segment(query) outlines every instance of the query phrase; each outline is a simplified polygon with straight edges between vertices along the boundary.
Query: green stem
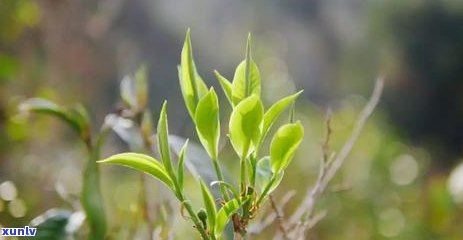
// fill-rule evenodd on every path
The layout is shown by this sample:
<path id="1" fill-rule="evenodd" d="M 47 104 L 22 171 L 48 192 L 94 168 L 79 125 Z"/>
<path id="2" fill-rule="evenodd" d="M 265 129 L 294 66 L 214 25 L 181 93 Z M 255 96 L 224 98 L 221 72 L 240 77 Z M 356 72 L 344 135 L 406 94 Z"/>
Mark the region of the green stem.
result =
<path id="1" fill-rule="evenodd" d="M 264 189 L 264 190 L 260 196 L 259 197 L 256 203 L 257 206 L 259 206 L 268 193 L 271 187 L 276 179 L 276 176 L 274 175 Z"/>
<path id="2" fill-rule="evenodd" d="M 89 158 L 83 174 L 83 184 L 81 200 L 87 219 L 89 226 L 90 230 L 89 234 L 88 239 L 95 240 L 104 239 L 106 234 L 106 229 L 107 227 L 105 215 L 103 199 L 101 191 L 99 171 L 96 161 L 99 160 L 100 154 L 100 147 L 101 143 L 100 138 L 95 147 L 88 143 L 87 142 L 87 147 L 89 154 Z"/>
<path id="3" fill-rule="evenodd" d="M 174 186 L 176 194 L 175 194 L 178 199 L 183 205 L 185 209 L 186 209 L 196 228 L 200 234 L 203 240 L 207 240 L 211 239 L 211 238 L 204 228 L 201 222 L 197 216 L 188 200 L 186 198 L 182 190 L 181 190 L 177 181 L 174 181 Z"/>
<path id="4" fill-rule="evenodd" d="M 246 160 L 245 158 L 241 158 L 240 163 L 240 192 L 241 194 L 245 193 L 246 187 Z"/>
<path id="5" fill-rule="evenodd" d="M 213 163 L 216 174 L 219 181 L 224 182 L 225 182 L 224 179 L 220 166 L 217 159 L 213 159 Z M 220 189 L 223 197 L 226 202 L 227 202 L 231 199 L 230 198 L 226 189 L 221 183 L 220 185 Z"/>

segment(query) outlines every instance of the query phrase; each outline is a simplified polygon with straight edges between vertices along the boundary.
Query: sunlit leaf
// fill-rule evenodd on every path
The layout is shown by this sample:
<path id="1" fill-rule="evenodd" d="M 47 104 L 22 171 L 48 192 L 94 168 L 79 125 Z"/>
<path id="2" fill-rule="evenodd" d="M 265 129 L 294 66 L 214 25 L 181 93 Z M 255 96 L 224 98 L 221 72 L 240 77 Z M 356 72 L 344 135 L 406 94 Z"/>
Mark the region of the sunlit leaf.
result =
<path id="1" fill-rule="evenodd" d="M 251 42 L 249 34 L 247 43 L 246 54 L 246 58 L 240 63 L 236 69 L 232 84 L 232 100 L 235 105 L 244 99 L 254 94 L 260 97 L 261 90 L 260 79 L 260 75 L 258 67 L 252 59 L 251 52 Z"/>
<path id="2" fill-rule="evenodd" d="M 272 178 L 275 175 L 273 174 L 270 162 L 270 158 L 271 157 L 267 156 L 262 159 L 258 161 L 256 171 L 256 185 L 258 189 L 258 190 L 262 192 L 266 186 L 270 183 Z M 273 182 L 268 191 L 267 194 L 269 194 L 275 190 L 276 188 L 280 183 L 283 177 L 285 171 L 281 171 L 276 177 L 276 178 Z"/>
<path id="3" fill-rule="evenodd" d="M 164 166 L 168 174 L 171 176 L 173 175 L 173 169 L 171 160 L 169 144 L 168 139 L 168 132 L 167 111 L 167 102 L 165 101 L 162 107 L 157 127 L 158 147 L 162 160 Z"/>
<path id="4" fill-rule="evenodd" d="M 233 146 L 235 150 L 239 155 L 240 157 L 245 158 L 254 150 L 254 146 L 258 141 L 260 137 L 262 126 L 263 110 L 263 106 L 261 101 L 258 96 L 252 95 L 239 103 L 233 110 L 230 119 L 229 125 L 230 139 Z"/>
<path id="5" fill-rule="evenodd" d="M 230 104 L 233 106 L 232 89 L 232 83 L 230 82 L 224 77 L 216 70 L 214 70 L 214 73 L 220 84 Z"/>
<path id="6" fill-rule="evenodd" d="M 200 180 L 201 190 L 206 211 L 207 215 L 208 225 L 210 229 L 214 229 L 216 218 L 217 211 L 216 208 L 214 198 L 209 190 L 209 189 L 202 180 Z"/>
<path id="7" fill-rule="evenodd" d="M 200 141 L 207 151 L 210 157 L 215 160 L 217 159 L 217 152 L 220 134 L 220 129 L 219 108 L 217 96 L 213 88 L 212 87 L 208 94 L 203 97 L 199 102 L 196 111 L 195 117 L 196 129 L 198 133 Z"/>
<path id="8" fill-rule="evenodd" d="M 270 161 L 273 173 L 277 174 L 284 170 L 288 166 L 294 155 L 303 138 L 304 132 L 303 125 L 299 122 L 293 123 L 282 125 L 275 134 L 272 140 L 270 148 Z"/>
<path id="9" fill-rule="evenodd" d="M 294 94 L 281 99 L 274 104 L 265 112 L 263 122 L 262 139 L 263 139 L 277 118 L 283 111 L 286 107 L 290 105 L 303 91 L 302 90 Z"/>
<path id="10" fill-rule="evenodd" d="M 223 205 L 221 209 L 219 210 L 217 214 L 215 226 L 214 231 L 216 238 L 220 237 L 223 231 L 231 216 L 238 211 L 241 206 L 244 202 L 244 201 L 240 203 L 237 199 L 233 199 Z"/>
<path id="11" fill-rule="evenodd" d="M 132 168 L 136 170 L 141 171 L 147 173 L 165 183 L 169 188 L 173 189 L 173 184 L 172 180 L 160 162 L 149 156 L 143 154 L 133 153 L 120 153 L 122 154 L 117 154 L 103 160 L 98 161 L 98 163 L 105 163 L 121 165 Z"/>
<path id="12" fill-rule="evenodd" d="M 199 101 L 208 91 L 206 86 L 204 82 L 199 75 L 196 68 L 193 58 L 190 35 L 190 30 L 188 30 L 186 36 L 183 48 L 181 54 L 181 63 L 179 67 L 178 66 L 180 84 L 183 97 L 189 113 L 193 120 L 195 116 L 196 107 Z"/>

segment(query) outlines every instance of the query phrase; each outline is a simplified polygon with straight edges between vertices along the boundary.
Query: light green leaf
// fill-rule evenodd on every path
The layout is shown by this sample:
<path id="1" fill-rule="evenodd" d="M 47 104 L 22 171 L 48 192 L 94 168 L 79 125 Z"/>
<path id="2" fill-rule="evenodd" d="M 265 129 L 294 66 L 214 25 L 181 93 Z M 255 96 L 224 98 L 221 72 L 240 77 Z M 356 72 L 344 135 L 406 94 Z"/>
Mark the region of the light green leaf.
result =
<path id="1" fill-rule="evenodd" d="M 216 70 L 214 70 L 215 75 L 219 82 L 227 98 L 227 99 L 232 106 L 234 105 L 232 99 L 232 83 L 230 82 L 224 77 Z"/>
<path id="2" fill-rule="evenodd" d="M 263 123 L 263 127 L 261 140 L 261 142 L 277 118 L 283 111 L 286 107 L 290 105 L 303 91 L 303 90 L 300 91 L 294 94 L 281 99 L 271 106 L 264 115 Z"/>
<path id="3" fill-rule="evenodd" d="M 258 189 L 261 193 L 271 181 L 271 180 L 274 175 L 270 163 L 270 158 L 271 157 L 267 156 L 262 159 L 258 161 L 257 165 L 256 176 L 256 185 Z M 269 194 L 274 191 L 279 184 L 280 184 L 284 174 L 284 171 L 281 171 L 276 177 L 269 189 L 267 193 L 268 194 Z"/>
<path id="4" fill-rule="evenodd" d="M 208 224 L 209 229 L 214 229 L 216 218 L 217 211 L 214 199 L 211 193 L 208 188 L 202 180 L 200 180 L 201 190 L 205 207 L 206 209 Z"/>
<path id="5" fill-rule="evenodd" d="M 284 170 L 288 166 L 294 155 L 303 138 L 304 132 L 303 125 L 299 122 L 295 122 L 297 123 L 292 123 L 281 126 L 275 134 L 272 140 L 270 148 L 270 161 L 273 173 L 278 174 Z"/>
<path id="6" fill-rule="evenodd" d="M 173 170 L 171 158 L 170 153 L 168 138 L 168 134 L 167 109 L 167 103 L 166 100 L 163 104 L 158 123 L 157 128 L 158 147 L 162 160 L 163 164 L 169 175 L 169 176 L 173 176 Z"/>
<path id="7" fill-rule="evenodd" d="M 98 163 L 104 163 L 115 164 L 133 168 L 133 169 L 147 173 L 165 183 L 169 188 L 173 189 L 173 184 L 172 180 L 160 162 L 149 156 L 143 154 L 133 153 L 120 153 L 122 154 L 117 154 L 103 160 L 98 161 Z"/>
<path id="8" fill-rule="evenodd" d="M 187 148 L 189 140 L 187 139 L 184 144 L 180 151 L 179 156 L 177 171 L 177 176 L 180 189 L 183 189 L 184 185 L 184 168 L 185 156 L 185 152 Z"/>
<path id="9" fill-rule="evenodd" d="M 252 59 L 251 52 L 251 45 L 250 34 L 248 38 L 246 50 L 246 58 L 240 63 L 236 69 L 232 84 L 232 100 L 235 105 L 244 99 L 254 94 L 260 97 L 261 90 L 260 77 L 259 69 L 255 63 Z"/>
<path id="10" fill-rule="evenodd" d="M 229 190 L 230 190 L 235 198 L 239 199 L 240 195 L 239 195 L 237 190 L 234 186 L 227 182 L 223 181 L 214 181 L 209 184 L 212 186 L 217 185 L 224 186 Z"/>
<path id="11" fill-rule="evenodd" d="M 257 95 L 252 95 L 242 101 L 234 108 L 230 118 L 229 126 L 230 138 L 232 144 L 235 150 L 241 158 L 245 158 L 255 149 L 255 145 L 258 141 L 260 137 L 262 126 L 263 110 L 263 106 L 261 101 Z"/>
<path id="12" fill-rule="evenodd" d="M 214 231 L 216 238 L 219 239 L 223 231 L 231 216 L 239 210 L 239 209 L 245 201 L 243 201 L 240 203 L 237 199 L 233 199 L 223 205 L 221 209 L 219 210 L 217 214 L 215 226 Z"/>
<path id="13" fill-rule="evenodd" d="M 196 108 L 199 101 L 207 92 L 207 88 L 204 82 L 199 75 L 196 68 L 193 58 L 190 36 L 190 30 L 188 29 L 185 40 L 183 48 L 181 54 L 181 63 L 179 67 L 178 66 L 180 84 L 183 97 L 189 113 L 192 119 L 194 119 Z"/>
<path id="14" fill-rule="evenodd" d="M 197 130 L 200 140 L 202 144 L 207 151 L 210 157 L 215 160 L 217 159 L 217 152 L 220 135 L 220 127 L 219 110 L 219 106 L 217 96 L 213 88 L 211 88 L 209 92 L 198 103 L 195 115 L 196 130 Z"/>
<path id="15" fill-rule="evenodd" d="M 65 122 L 73 129 L 79 134 L 81 134 L 81 125 L 74 114 L 74 116 L 64 108 L 51 101 L 45 99 L 39 98 L 32 98 L 22 102 L 19 106 L 19 110 L 22 112 L 30 112 L 43 113 L 51 115 L 57 117 Z"/>

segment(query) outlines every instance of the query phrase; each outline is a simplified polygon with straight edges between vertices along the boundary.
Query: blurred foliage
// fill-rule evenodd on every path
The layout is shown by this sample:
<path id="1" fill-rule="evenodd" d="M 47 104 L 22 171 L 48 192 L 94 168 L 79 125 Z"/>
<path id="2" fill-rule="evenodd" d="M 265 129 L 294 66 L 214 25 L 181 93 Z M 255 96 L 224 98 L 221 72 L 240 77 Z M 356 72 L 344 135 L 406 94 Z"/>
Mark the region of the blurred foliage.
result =
<path id="1" fill-rule="evenodd" d="M 208 0 L 193 4 L 187 1 L 150 0 L 128 1 L 103 1 L 2 0 L 0 7 L 0 184 L 10 181 L 14 183 L 19 201 L 7 200 L 0 194 L 0 226 L 24 227 L 35 217 L 51 207 L 70 209 L 80 193 L 82 164 L 77 160 L 85 157 L 75 135 L 60 123 L 38 116 L 30 123 L 16 113 L 16 105 L 27 96 L 39 96 L 65 103 L 82 101 L 96 117 L 91 121 L 101 123 L 105 114 L 113 108 L 120 79 L 143 60 L 148 64 L 151 97 L 149 102 L 153 115 L 158 115 L 161 99 L 168 98 L 171 108 L 170 117 L 174 134 L 184 137 L 193 136 L 194 128 L 187 123 L 188 115 L 178 92 L 176 66 L 183 34 L 188 25 L 197 33 L 193 41 L 197 42 L 197 64 L 207 83 L 214 83 L 213 71 L 201 66 L 210 66 L 223 70 L 224 76 L 231 76 L 242 53 L 239 43 L 250 30 L 259 46 L 255 58 L 262 66 L 262 92 L 267 104 L 300 88 L 307 89 L 300 97 L 306 100 L 296 106 L 307 131 L 303 147 L 287 170 L 292 173 L 281 183 L 282 189 L 296 189 L 298 194 L 285 209 L 286 216 L 293 210 L 309 186 L 315 181 L 321 154 L 320 143 L 323 139 L 325 108 L 333 108 L 333 135 L 331 149 L 336 152 L 349 134 L 356 115 L 365 101 L 352 93 L 368 94 L 372 80 L 379 71 L 386 75 L 387 87 L 383 104 L 368 124 L 342 172 L 317 206 L 318 210 L 328 210 L 327 215 L 310 233 L 315 239 L 463 239 L 461 228 L 463 205 L 455 196 L 463 192 L 459 184 L 450 192 L 449 175 L 455 164 L 462 159 L 461 125 L 462 121 L 461 51 L 463 4 L 458 0 L 434 1 L 297 1 L 232 1 L 220 2 Z M 111 237 L 121 239 L 144 235 L 143 211 L 138 200 L 141 179 L 132 172 L 121 169 L 108 169 L 103 172 L 103 192 L 108 209 L 118 209 L 108 213 Z M 166 237 L 169 227 L 178 229 L 175 239 L 187 239 L 191 233 L 189 224 L 177 219 L 179 207 L 173 204 L 164 188 L 147 181 L 149 190 L 146 194 L 157 201 L 149 203 L 150 215 L 157 216 L 155 225 L 168 227 L 154 229 Z M 104 150 L 105 154 L 129 149 L 121 140 L 113 136 Z M 266 239 L 272 235 L 277 225 L 271 225 L 259 239 Z M 191 192 L 193 203 L 201 201 L 200 194 Z M 18 215 L 18 206 L 25 206 L 24 216 Z M 222 151 L 231 155 L 230 145 L 225 145 Z M 276 191 L 276 198 L 283 196 L 287 191 Z M 193 182 L 186 176 L 186 188 Z"/>

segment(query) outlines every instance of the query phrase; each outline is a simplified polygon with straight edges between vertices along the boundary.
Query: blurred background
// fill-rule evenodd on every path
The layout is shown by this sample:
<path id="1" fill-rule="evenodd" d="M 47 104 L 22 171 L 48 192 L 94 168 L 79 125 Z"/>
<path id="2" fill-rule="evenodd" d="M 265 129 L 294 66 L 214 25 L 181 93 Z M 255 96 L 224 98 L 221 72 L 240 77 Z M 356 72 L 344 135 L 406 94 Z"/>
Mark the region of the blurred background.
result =
<path id="1" fill-rule="evenodd" d="M 119 104 L 119 84 L 124 75 L 134 72 L 142 62 L 149 68 L 150 106 L 154 116 L 158 115 L 163 99 L 169 100 L 169 121 L 171 133 L 198 141 L 181 96 L 176 66 L 180 61 L 180 53 L 186 30 L 190 26 L 196 64 L 201 75 L 209 85 L 220 88 L 213 74 L 215 68 L 230 80 L 238 63 L 244 58 L 246 37 L 249 31 L 253 36 L 253 56 L 261 71 L 264 102 L 267 107 L 278 99 L 300 89 L 305 90 L 297 105 L 298 115 L 306 129 L 306 137 L 282 184 L 275 194 L 278 198 L 293 188 L 298 194 L 285 209 L 289 214 L 315 180 L 322 153 L 320 145 L 325 135 L 324 119 L 327 109 L 331 109 L 333 131 L 331 149 L 336 152 L 349 135 L 358 114 L 367 101 L 377 76 L 382 75 L 387 79 L 383 98 L 339 175 L 317 205 L 317 209 L 327 211 L 327 216 L 308 234 L 313 239 L 463 239 L 463 34 L 463 2 L 458 0 L 429 1 L 295 0 L 282 1 L 144 0 L 2 0 L 0 4 L 0 225 L 14 227 L 26 226 L 34 217 L 53 207 L 71 208 L 64 196 L 79 196 L 82 167 L 85 161 L 85 153 L 75 134 L 59 121 L 43 116 L 28 118 L 18 114 L 17 106 L 24 99 L 36 96 L 47 98 L 68 106 L 80 101 L 88 108 L 95 126 L 101 125 L 106 114 L 114 112 Z M 137 177 L 133 171 L 116 168 L 103 168 L 103 184 L 113 231 L 116 239 L 121 228 L 137 228 Z M 174 236 L 179 239 L 194 231 L 179 216 L 171 216 L 170 224 L 182 225 Z M 128 147 L 115 136 L 111 136 L 103 155 L 124 151 Z M 270 227 L 254 239 L 267 239 L 275 229 Z M 233 172 L 233 155 L 223 161 Z M 161 196 L 154 190 L 150 201 L 156 202 Z M 222 104 L 227 106 L 223 93 L 219 90 Z"/>

